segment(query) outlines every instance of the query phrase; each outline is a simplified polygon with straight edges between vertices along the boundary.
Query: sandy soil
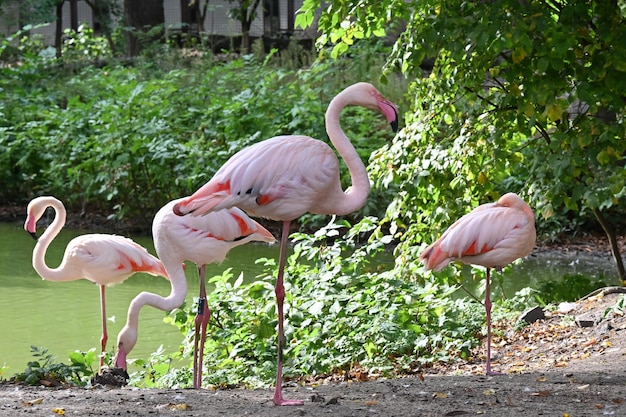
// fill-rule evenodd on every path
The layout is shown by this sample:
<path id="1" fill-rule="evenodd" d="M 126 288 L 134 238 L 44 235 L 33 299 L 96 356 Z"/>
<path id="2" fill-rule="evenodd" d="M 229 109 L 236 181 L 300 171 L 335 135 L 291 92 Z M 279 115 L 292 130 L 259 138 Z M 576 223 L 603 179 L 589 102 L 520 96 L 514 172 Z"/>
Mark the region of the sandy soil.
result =
<path id="1" fill-rule="evenodd" d="M 626 416 L 626 318 L 622 309 L 612 309 L 624 294 L 601 294 L 577 302 L 570 312 L 555 312 L 521 330 L 514 330 L 515 323 L 498 323 L 493 364 L 503 375 L 484 377 L 484 358 L 482 348 L 476 352 L 475 361 L 435 366 L 424 370 L 417 375 L 390 380 L 386 379 L 358 382 L 353 380 L 287 385 L 284 389 L 286 398 L 304 399 L 304 405 L 296 407 L 276 407 L 271 403 L 272 390 L 196 390 L 116 388 L 49 388 L 20 386 L 9 383 L 0 384 L 0 416 L 26 415 L 31 416 L 145 416 L 164 415 L 199 416 L 314 416 L 331 415 L 335 417 L 354 416 L 439 416 L 488 415 L 504 417 L 513 416 Z M 578 318 L 590 327 L 581 327 L 575 323 Z"/>

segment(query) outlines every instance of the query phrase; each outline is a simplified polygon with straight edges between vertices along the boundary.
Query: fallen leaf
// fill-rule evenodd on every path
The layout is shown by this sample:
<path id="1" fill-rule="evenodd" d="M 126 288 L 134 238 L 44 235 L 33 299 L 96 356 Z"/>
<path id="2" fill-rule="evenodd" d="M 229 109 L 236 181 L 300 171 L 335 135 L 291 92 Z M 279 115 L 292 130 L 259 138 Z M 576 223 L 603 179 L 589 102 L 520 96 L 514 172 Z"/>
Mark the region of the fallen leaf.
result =
<path id="1" fill-rule="evenodd" d="M 449 394 L 447 393 L 440 392 L 436 392 L 433 394 L 433 398 L 447 398 Z"/>
<path id="2" fill-rule="evenodd" d="M 539 377 L 535 380 L 538 382 L 546 382 L 547 380 L 548 379 L 544 376 L 540 376 L 542 377 Z"/>
<path id="3" fill-rule="evenodd" d="M 546 397 L 551 396 L 551 391 L 547 390 L 545 390 L 541 391 L 535 392 L 531 394 L 532 396 L 541 397 Z"/>
<path id="4" fill-rule="evenodd" d="M 167 403 L 165 404 L 159 405 L 155 408 L 160 409 L 164 409 L 175 410 L 186 411 L 191 410 L 191 406 L 185 403 L 181 403 L 177 404 L 173 403 Z"/>
<path id="5" fill-rule="evenodd" d="M 22 401 L 22 404 L 25 406 L 29 406 L 41 404 L 44 400 L 44 398 L 39 398 L 34 400 L 28 401 Z"/>
<path id="6" fill-rule="evenodd" d="M 601 409 L 605 407 L 604 406 L 603 404 L 595 404 L 595 406 L 597 409 Z"/>
<path id="7" fill-rule="evenodd" d="M 65 415 L 65 409 L 56 407 L 52 409 L 53 413 L 57 414 L 62 416 Z"/>
<path id="8" fill-rule="evenodd" d="M 188 404 L 184 403 L 181 403 L 177 404 L 172 404 L 169 408 L 172 410 L 177 410 L 186 411 L 191 409 L 191 408 Z"/>
<path id="9" fill-rule="evenodd" d="M 577 389 L 582 390 L 588 389 L 590 385 L 589 384 L 585 384 L 585 385 L 578 386 Z"/>
<path id="10" fill-rule="evenodd" d="M 482 394 L 490 396 L 492 395 L 495 395 L 495 391 L 492 389 L 488 389 L 482 392 L 484 393 Z"/>
<path id="11" fill-rule="evenodd" d="M 379 404 L 379 402 L 377 401 L 365 401 L 364 405 L 365 404 L 367 406 L 374 406 Z"/>

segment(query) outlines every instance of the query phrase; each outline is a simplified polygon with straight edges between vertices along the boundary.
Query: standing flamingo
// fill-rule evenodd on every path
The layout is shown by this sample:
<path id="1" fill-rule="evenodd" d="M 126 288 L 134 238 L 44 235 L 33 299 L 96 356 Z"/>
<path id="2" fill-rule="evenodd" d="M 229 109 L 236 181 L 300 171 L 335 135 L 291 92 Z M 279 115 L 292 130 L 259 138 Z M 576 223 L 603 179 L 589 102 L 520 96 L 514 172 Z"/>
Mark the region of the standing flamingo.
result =
<path id="1" fill-rule="evenodd" d="M 497 373 L 491 371 L 491 316 L 490 283 L 490 269 L 494 268 L 500 272 L 503 267 L 519 258 L 525 257 L 531 253 L 536 243 L 535 221 L 533 211 L 519 196 L 513 193 L 507 193 L 496 202 L 481 205 L 459 219 L 448 228 L 440 238 L 426 249 L 420 256 L 420 260 L 424 263 L 426 270 L 440 271 L 452 261 L 459 261 L 463 263 L 483 266 L 487 268 L 486 275 L 485 306 L 487 321 L 487 350 L 486 375 L 493 375 Z"/>
<path id="2" fill-rule="evenodd" d="M 340 182 L 339 162 L 333 150 L 325 142 L 304 136 L 279 136 L 255 144 L 233 155 L 203 187 L 174 206 L 174 212 L 181 216 L 191 213 L 196 216 L 229 207 L 238 206 L 253 216 L 269 218 L 283 222 L 279 260 L 279 268 L 275 288 L 278 319 L 278 351 L 276 384 L 273 402 L 277 405 L 303 405 L 302 401 L 284 399 L 282 395 L 282 364 L 284 336 L 283 323 L 284 319 L 283 306 L 285 294 L 283 279 L 290 222 L 306 213 L 343 215 L 356 211 L 364 205 L 370 190 L 370 181 L 365 167 L 354 147 L 342 129 L 339 120 L 342 109 L 349 105 L 356 105 L 381 112 L 396 132 L 398 125 L 398 111 L 396 105 L 383 97 L 375 87 L 367 83 L 357 83 L 346 88 L 331 101 L 326 113 L 326 130 L 331 141 L 344 160 L 351 174 L 352 186 L 344 192 Z"/>
<path id="3" fill-rule="evenodd" d="M 199 266 L 200 284 L 200 300 L 195 323 L 196 328 L 194 344 L 193 388 L 201 388 L 202 363 L 206 330 L 209 317 L 209 312 L 206 303 L 206 292 L 204 278 L 204 265 L 215 262 L 222 262 L 231 249 L 252 241 L 262 241 L 272 243 L 275 239 L 272 234 L 238 208 L 222 210 L 203 217 L 181 217 L 174 214 L 173 208 L 180 200 L 174 200 L 163 206 L 155 216 L 152 227 L 155 248 L 170 277 L 171 289 L 170 295 L 163 297 L 154 293 L 142 292 L 131 301 L 127 316 L 127 323 L 118 336 L 118 347 L 114 362 L 116 367 L 126 369 L 126 357 L 135 345 L 138 337 L 138 318 L 141 308 L 147 304 L 166 312 L 180 306 L 184 302 L 187 291 L 187 283 L 183 266 L 185 260 L 191 261 Z"/>
<path id="4" fill-rule="evenodd" d="M 27 207 L 27 218 L 23 228 L 37 240 L 32 259 L 33 267 L 44 280 L 57 281 L 72 281 L 84 278 L 89 280 L 100 286 L 102 330 L 101 345 L 102 352 L 99 371 L 102 370 L 106 345 L 108 339 L 106 317 L 105 286 L 122 282 L 137 272 L 145 272 L 155 276 L 160 275 L 167 278 L 167 273 L 162 263 L 155 257 L 149 254 L 147 250 L 130 239 L 121 236 L 104 234 L 88 234 L 77 237 L 70 241 L 66 248 L 62 263 L 56 268 L 50 268 L 45 261 L 46 252 L 51 242 L 58 234 L 65 224 L 66 218 L 66 211 L 62 201 L 50 196 L 42 196 L 32 200 Z M 38 239 L 36 235 L 36 224 L 49 206 L 55 210 L 55 217 L 52 223 Z"/>

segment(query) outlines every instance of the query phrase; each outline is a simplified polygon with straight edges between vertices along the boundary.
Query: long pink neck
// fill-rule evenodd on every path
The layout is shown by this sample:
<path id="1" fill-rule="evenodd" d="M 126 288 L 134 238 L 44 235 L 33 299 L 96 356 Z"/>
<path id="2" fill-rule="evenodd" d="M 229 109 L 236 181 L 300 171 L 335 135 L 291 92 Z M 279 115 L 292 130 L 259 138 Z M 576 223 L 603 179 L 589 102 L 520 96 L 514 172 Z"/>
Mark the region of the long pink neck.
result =
<path id="1" fill-rule="evenodd" d="M 326 113 L 326 128 L 328 136 L 348 167 L 351 176 L 352 186 L 339 196 L 334 196 L 332 213 L 340 215 L 351 213 L 361 208 L 365 203 L 370 191 L 370 181 L 365 167 L 356 150 L 347 136 L 342 129 L 340 123 L 340 112 L 349 104 L 341 92 L 330 103 Z"/>
<path id="2" fill-rule="evenodd" d="M 127 353 L 131 351 L 137 341 L 138 331 L 138 319 L 141 308 L 146 304 L 163 311 L 169 311 L 180 306 L 184 302 L 187 292 L 187 283 L 183 267 L 181 262 L 173 263 L 162 260 L 170 277 L 171 291 L 167 297 L 163 297 L 157 294 L 148 292 L 142 292 L 133 299 L 130 304 L 127 315 L 127 321 L 125 327 L 120 331 L 120 335 L 125 333 L 128 337 L 125 348 Z M 118 343 L 120 338 L 118 335 Z"/>
<path id="3" fill-rule="evenodd" d="M 55 217 L 52 223 L 38 239 L 32 255 L 32 263 L 33 267 L 36 271 L 43 279 L 47 280 L 60 282 L 65 281 L 72 281 L 80 278 L 76 273 L 66 266 L 64 258 L 60 265 L 56 268 L 50 268 L 46 263 L 45 259 L 47 250 L 52 241 L 59 233 L 65 224 L 66 220 L 66 213 L 65 208 L 54 200 L 49 200 L 51 201 L 47 204 L 55 210 Z"/>

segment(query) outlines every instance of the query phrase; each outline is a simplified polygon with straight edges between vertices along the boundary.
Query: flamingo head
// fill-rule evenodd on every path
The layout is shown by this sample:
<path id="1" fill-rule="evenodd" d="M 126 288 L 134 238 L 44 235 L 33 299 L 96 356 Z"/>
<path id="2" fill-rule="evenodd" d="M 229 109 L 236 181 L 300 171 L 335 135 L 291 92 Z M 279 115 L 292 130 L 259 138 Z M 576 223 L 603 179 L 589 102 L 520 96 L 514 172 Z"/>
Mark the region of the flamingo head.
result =
<path id="1" fill-rule="evenodd" d="M 132 328 L 127 325 L 120 332 L 118 336 L 117 350 L 116 354 L 114 358 L 114 367 L 117 368 L 127 369 L 127 356 L 129 352 L 133 349 L 136 343 L 137 339 L 137 330 Z"/>
<path id="2" fill-rule="evenodd" d="M 392 102 L 383 96 L 372 84 L 364 82 L 359 82 L 348 87 L 341 92 L 335 99 L 346 101 L 342 105 L 355 105 L 364 107 L 373 110 L 377 110 L 382 113 L 390 124 L 394 132 L 397 132 L 399 125 L 398 119 L 399 115 L 398 107 Z"/>
<path id="3" fill-rule="evenodd" d="M 37 221 L 44 215 L 46 209 L 51 206 L 64 209 L 63 203 L 59 200 L 51 196 L 41 196 L 30 201 L 27 207 L 27 217 L 23 228 L 36 240 L 38 240 L 36 232 Z"/>

